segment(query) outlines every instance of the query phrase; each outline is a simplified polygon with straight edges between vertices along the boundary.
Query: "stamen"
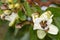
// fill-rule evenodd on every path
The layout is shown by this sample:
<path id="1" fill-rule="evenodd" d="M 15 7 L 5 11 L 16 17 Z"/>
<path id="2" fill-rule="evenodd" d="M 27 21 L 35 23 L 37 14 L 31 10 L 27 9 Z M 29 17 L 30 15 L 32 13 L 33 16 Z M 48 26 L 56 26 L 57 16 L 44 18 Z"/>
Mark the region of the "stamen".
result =
<path id="1" fill-rule="evenodd" d="M 47 21 L 41 21 L 41 23 L 40 24 L 43 29 L 45 29 L 46 26 L 47 28 Z"/>

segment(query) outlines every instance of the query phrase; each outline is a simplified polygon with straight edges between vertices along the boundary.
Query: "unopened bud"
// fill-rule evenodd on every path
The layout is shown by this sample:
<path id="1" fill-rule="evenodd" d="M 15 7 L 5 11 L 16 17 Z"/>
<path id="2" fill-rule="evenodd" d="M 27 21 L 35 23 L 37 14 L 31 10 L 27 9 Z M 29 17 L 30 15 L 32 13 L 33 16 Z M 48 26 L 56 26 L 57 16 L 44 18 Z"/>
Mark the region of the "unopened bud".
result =
<path id="1" fill-rule="evenodd" d="M 18 4 L 17 2 L 15 5 L 16 8 L 19 8 L 20 6 L 19 2 Z"/>
<path id="2" fill-rule="evenodd" d="M 4 14 L 8 15 L 12 12 L 10 10 L 6 10 L 5 9 Z"/>
<path id="3" fill-rule="evenodd" d="M 13 0 L 6 0 L 7 3 L 13 3 Z"/>
<path id="4" fill-rule="evenodd" d="M 13 9 L 14 8 L 14 4 L 10 4 L 8 7 L 10 8 L 8 9 Z"/>

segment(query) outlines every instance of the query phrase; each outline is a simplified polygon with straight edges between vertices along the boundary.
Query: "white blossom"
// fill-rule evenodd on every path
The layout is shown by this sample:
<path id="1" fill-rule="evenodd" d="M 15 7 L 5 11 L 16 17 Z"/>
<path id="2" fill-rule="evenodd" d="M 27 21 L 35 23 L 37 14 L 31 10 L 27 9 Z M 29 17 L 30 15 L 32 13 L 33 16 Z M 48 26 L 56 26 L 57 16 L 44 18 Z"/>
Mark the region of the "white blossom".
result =
<path id="1" fill-rule="evenodd" d="M 52 19 L 53 16 L 50 11 L 48 11 L 44 13 L 39 17 L 37 17 L 37 18 L 32 21 L 34 21 L 34 25 L 33 29 L 36 30 L 37 30 L 37 34 L 38 38 L 43 39 L 45 37 L 46 33 L 51 33 L 49 34 L 57 35 L 58 33 L 58 28 L 54 25 L 52 23 L 53 20 Z"/>
<path id="2" fill-rule="evenodd" d="M 17 13 L 12 12 L 11 15 L 8 15 L 8 12 L 7 14 L 3 13 L 0 17 L 2 18 L 0 19 L 8 20 L 10 22 L 9 25 L 10 26 L 12 26 L 13 25 L 15 21 L 18 17 Z M 3 19 L 3 17 L 4 17 L 4 18 Z"/>

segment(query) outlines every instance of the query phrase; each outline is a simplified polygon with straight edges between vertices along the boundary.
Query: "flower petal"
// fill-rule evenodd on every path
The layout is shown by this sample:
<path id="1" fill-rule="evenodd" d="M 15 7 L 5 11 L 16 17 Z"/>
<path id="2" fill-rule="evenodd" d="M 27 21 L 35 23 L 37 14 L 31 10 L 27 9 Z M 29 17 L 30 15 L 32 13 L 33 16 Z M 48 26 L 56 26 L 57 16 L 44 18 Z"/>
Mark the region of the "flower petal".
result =
<path id="1" fill-rule="evenodd" d="M 58 34 L 58 28 L 55 26 L 51 24 L 49 27 L 49 29 L 48 33 L 56 35 Z"/>
<path id="2" fill-rule="evenodd" d="M 36 18 L 34 23 L 38 24 L 44 19 L 41 18 Z"/>
<path id="3" fill-rule="evenodd" d="M 11 21 L 10 16 L 5 16 L 5 20 L 6 20 L 10 21 L 10 19 Z"/>
<path id="4" fill-rule="evenodd" d="M 46 32 L 42 30 L 37 30 L 37 35 L 39 39 L 43 39 L 46 35 Z"/>
<path id="5" fill-rule="evenodd" d="M 9 24 L 9 26 L 12 26 L 14 24 L 15 20 L 16 19 L 12 20 Z"/>
<path id="6" fill-rule="evenodd" d="M 33 22 L 35 22 L 35 19 L 38 18 L 39 14 L 37 13 L 33 13 L 32 16 Z"/>
<path id="7" fill-rule="evenodd" d="M 34 26 L 33 30 L 39 29 L 43 30 L 40 25 L 41 24 L 34 24 Z"/>
<path id="8" fill-rule="evenodd" d="M 48 20 L 51 16 L 51 12 L 49 11 L 45 12 L 39 17 L 42 18 L 44 20 Z"/>
<path id="9" fill-rule="evenodd" d="M 13 25 L 15 21 L 18 17 L 16 13 L 12 13 L 10 16 L 10 21 L 9 26 L 12 26 Z"/>
<path id="10" fill-rule="evenodd" d="M 47 21 L 47 25 L 50 25 L 52 23 L 52 19 L 50 19 Z"/>

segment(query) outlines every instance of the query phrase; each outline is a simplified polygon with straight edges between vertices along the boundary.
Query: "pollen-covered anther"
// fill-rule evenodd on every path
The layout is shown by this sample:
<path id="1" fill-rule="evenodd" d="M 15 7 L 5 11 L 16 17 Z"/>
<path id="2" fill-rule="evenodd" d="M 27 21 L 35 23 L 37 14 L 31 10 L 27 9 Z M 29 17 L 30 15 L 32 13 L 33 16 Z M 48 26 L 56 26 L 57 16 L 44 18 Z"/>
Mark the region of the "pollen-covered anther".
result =
<path id="1" fill-rule="evenodd" d="M 47 21 L 41 21 L 40 24 L 43 29 L 45 29 L 46 26 L 47 28 Z"/>

